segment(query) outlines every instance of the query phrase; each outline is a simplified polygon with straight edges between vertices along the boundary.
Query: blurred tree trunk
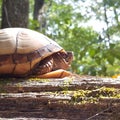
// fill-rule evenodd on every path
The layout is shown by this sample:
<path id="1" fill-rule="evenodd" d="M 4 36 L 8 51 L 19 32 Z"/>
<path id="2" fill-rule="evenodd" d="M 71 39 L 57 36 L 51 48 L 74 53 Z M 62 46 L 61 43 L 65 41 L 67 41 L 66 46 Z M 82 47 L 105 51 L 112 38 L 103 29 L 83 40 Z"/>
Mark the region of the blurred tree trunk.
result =
<path id="1" fill-rule="evenodd" d="M 38 20 L 39 10 L 42 9 L 42 8 L 44 4 L 44 0 L 35 0 L 34 9 L 33 19 L 36 20 Z"/>
<path id="2" fill-rule="evenodd" d="M 33 20 L 35 20 L 39 22 L 39 26 L 36 26 L 35 30 L 36 29 L 37 30 L 38 28 L 41 32 L 43 29 L 44 27 L 45 29 L 46 23 L 46 19 L 44 5 L 45 5 L 44 0 L 35 0 L 34 9 L 33 16 Z"/>
<path id="3" fill-rule="evenodd" d="M 14 27 L 26 27 L 28 26 L 28 22 L 29 6 L 29 0 L 3 0 L 2 7 L 2 19 L 1 28 Z"/>

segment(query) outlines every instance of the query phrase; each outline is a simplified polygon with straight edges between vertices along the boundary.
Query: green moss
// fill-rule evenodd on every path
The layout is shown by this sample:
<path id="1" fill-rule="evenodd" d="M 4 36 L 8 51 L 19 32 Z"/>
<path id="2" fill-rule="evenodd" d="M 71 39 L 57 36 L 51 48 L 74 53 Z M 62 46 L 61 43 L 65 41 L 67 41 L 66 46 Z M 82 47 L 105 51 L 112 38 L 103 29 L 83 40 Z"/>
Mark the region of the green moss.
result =
<path id="1" fill-rule="evenodd" d="M 44 82 L 50 82 L 50 80 L 48 79 L 34 78 L 30 78 L 27 80 L 32 81 Z"/>
<path id="2" fill-rule="evenodd" d="M 65 80 L 64 80 L 63 84 L 64 86 L 68 86 L 72 83 L 73 79 L 74 78 L 69 78 Z"/>
<path id="3" fill-rule="evenodd" d="M 120 90 L 118 89 L 106 87 L 101 87 L 100 89 L 92 90 L 82 90 L 74 91 L 72 98 L 72 102 L 82 102 L 80 103 L 85 102 L 98 102 L 100 98 L 120 98 Z"/>
<path id="4" fill-rule="evenodd" d="M 67 96 L 71 97 L 71 99 L 67 101 L 67 100 L 62 102 L 65 102 L 67 105 L 68 103 L 73 104 L 80 104 L 93 103 L 100 102 L 98 101 L 102 98 L 118 98 L 119 100 L 120 96 L 120 90 L 119 88 L 107 87 L 97 87 L 95 88 L 94 86 L 94 90 L 92 89 L 91 91 L 90 89 L 86 90 L 81 89 L 77 90 L 70 90 L 68 89 L 71 84 L 72 84 L 72 80 L 74 79 L 70 78 L 67 78 L 69 79 L 65 79 L 63 83 L 63 89 L 62 91 L 48 92 L 44 93 L 46 94 L 56 96 L 60 96 L 64 97 Z M 14 83 L 14 82 L 18 84 L 14 84 L 22 91 L 22 84 L 24 84 L 20 82 L 20 80 L 13 78 L 7 78 L 5 79 L 1 78 L 0 81 L 0 93 L 4 92 L 5 94 L 4 87 L 5 86 L 9 83 Z M 34 81 L 43 82 L 41 83 L 45 82 L 49 82 L 52 80 L 48 79 L 33 78 L 29 78 L 27 81 L 31 82 Z"/>
<path id="5" fill-rule="evenodd" d="M 71 101 L 69 102 L 74 103 L 80 104 L 79 103 L 83 104 L 88 103 L 94 103 L 99 102 L 99 99 L 102 98 L 120 98 L 120 89 L 109 87 L 103 87 L 93 90 L 81 90 L 83 89 L 73 91 L 65 90 L 60 92 L 60 94 L 71 96 Z"/>

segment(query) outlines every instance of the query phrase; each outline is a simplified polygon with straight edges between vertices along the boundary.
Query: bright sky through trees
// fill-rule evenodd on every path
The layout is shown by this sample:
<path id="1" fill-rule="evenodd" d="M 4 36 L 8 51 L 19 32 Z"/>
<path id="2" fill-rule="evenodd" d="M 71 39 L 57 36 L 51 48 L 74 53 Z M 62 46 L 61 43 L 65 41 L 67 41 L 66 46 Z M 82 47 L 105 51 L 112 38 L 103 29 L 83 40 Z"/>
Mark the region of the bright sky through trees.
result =
<path id="1" fill-rule="evenodd" d="M 103 29 L 107 29 L 107 26 L 105 22 L 101 20 L 97 19 L 96 18 L 96 14 L 91 10 L 91 6 L 95 7 L 96 6 L 97 6 L 96 2 L 95 2 L 92 0 L 85 0 L 84 2 L 80 1 L 79 0 L 80 4 L 78 5 L 80 5 L 83 16 L 84 15 L 87 17 L 92 17 L 85 23 L 83 23 L 83 26 L 90 26 L 91 27 L 96 31 L 101 33 L 103 30 Z M 108 14 L 109 16 L 108 15 L 109 19 L 113 14 L 111 10 L 106 12 L 108 12 L 107 16 Z M 102 0 L 97 0 L 97 4 L 98 3 L 102 2 Z M 102 10 L 104 10 L 102 6 L 101 8 L 101 12 L 105 12 Z M 103 17 L 102 19 L 104 19 Z"/>

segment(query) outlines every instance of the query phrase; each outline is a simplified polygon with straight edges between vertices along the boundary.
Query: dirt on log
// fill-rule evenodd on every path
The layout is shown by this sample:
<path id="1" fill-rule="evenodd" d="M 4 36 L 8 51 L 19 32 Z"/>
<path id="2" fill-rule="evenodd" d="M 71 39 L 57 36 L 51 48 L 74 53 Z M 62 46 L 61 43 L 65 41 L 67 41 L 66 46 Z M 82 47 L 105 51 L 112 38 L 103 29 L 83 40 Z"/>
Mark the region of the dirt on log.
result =
<path id="1" fill-rule="evenodd" d="M 120 118 L 120 79 L 104 78 L 88 76 L 78 76 L 74 75 L 74 76 L 61 79 L 39 79 L 35 78 L 25 79 L 21 79 L 11 78 L 7 79 L 1 78 L 0 81 L 0 118 L 4 120 L 9 118 L 12 119 L 23 119 L 28 120 L 26 119 L 32 120 L 36 119 L 41 120 L 92 120 L 119 120 Z"/>

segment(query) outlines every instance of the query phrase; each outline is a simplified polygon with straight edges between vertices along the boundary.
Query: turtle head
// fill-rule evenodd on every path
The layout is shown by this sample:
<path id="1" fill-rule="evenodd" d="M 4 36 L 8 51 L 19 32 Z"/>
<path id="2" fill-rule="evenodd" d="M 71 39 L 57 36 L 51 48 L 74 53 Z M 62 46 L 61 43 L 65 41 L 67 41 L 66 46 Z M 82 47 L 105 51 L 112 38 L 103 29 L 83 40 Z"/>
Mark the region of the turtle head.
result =
<path id="1" fill-rule="evenodd" d="M 63 55 L 63 57 L 68 64 L 70 65 L 73 60 L 73 52 L 71 51 L 67 51 L 66 54 Z"/>
<path id="2" fill-rule="evenodd" d="M 55 54 L 54 53 L 53 59 L 54 57 L 54 63 L 53 70 L 60 69 L 64 69 L 65 70 L 69 68 L 71 63 L 73 59 L 73 52 L 69 51 L 65 52 L 67 51 L 61 51 L 59 52 Z"/>

